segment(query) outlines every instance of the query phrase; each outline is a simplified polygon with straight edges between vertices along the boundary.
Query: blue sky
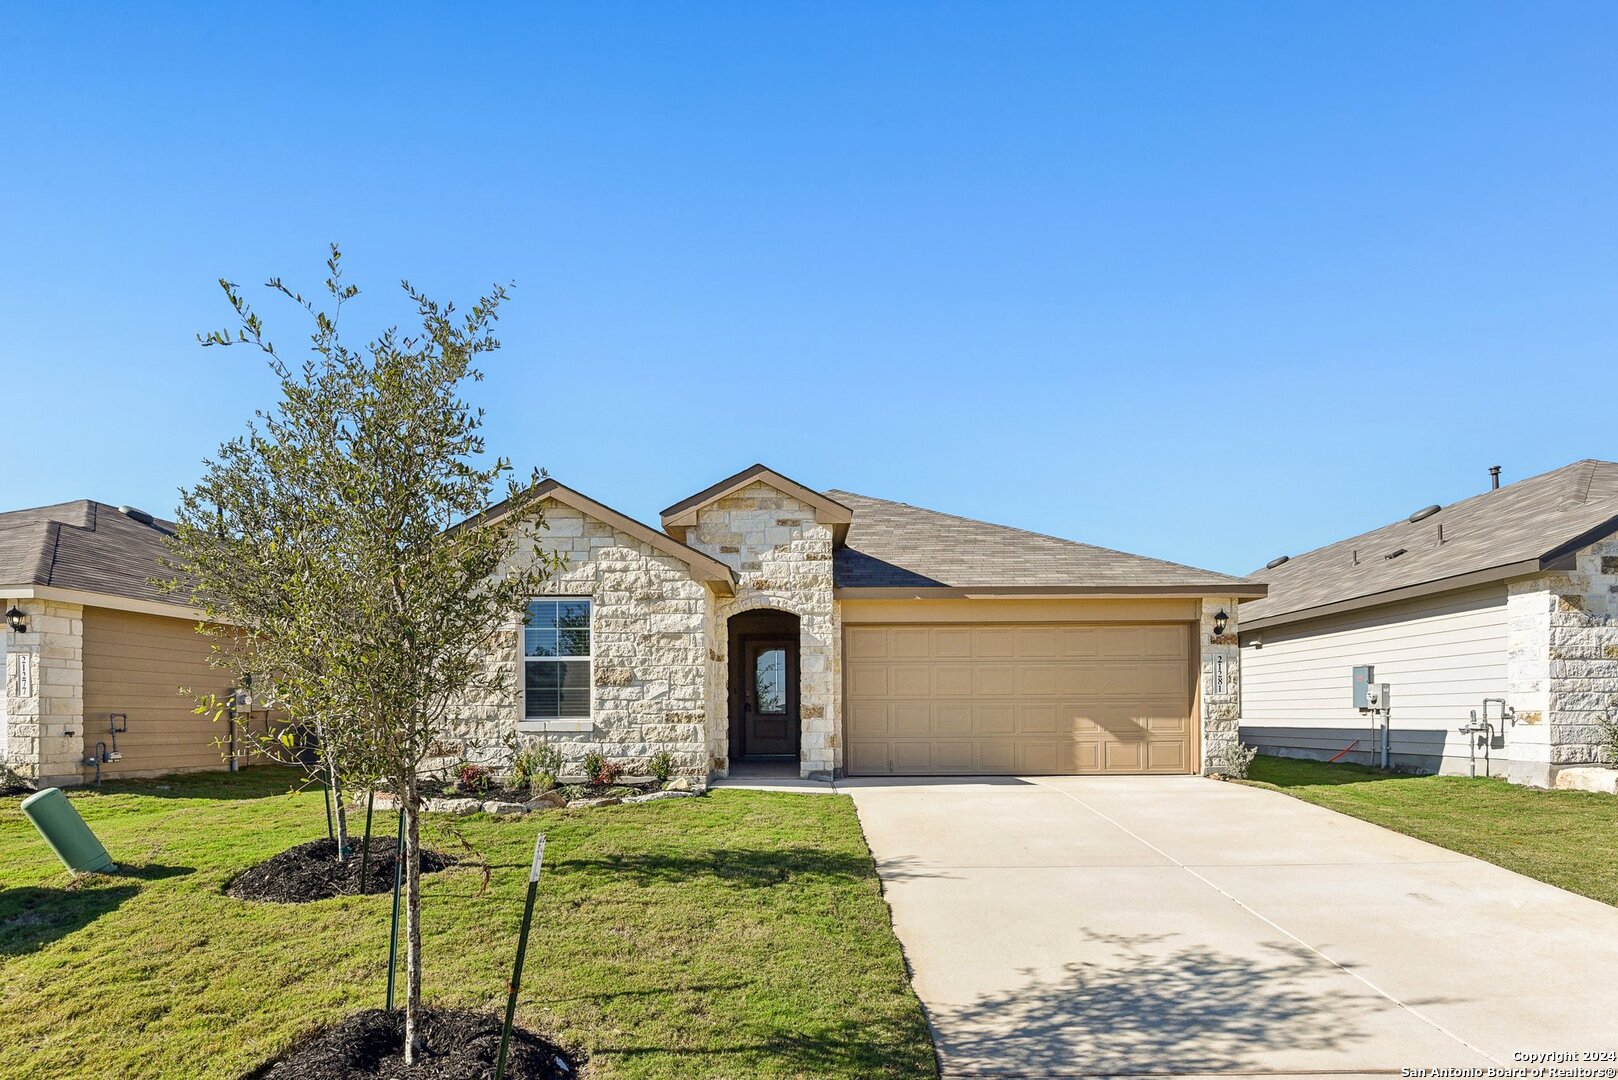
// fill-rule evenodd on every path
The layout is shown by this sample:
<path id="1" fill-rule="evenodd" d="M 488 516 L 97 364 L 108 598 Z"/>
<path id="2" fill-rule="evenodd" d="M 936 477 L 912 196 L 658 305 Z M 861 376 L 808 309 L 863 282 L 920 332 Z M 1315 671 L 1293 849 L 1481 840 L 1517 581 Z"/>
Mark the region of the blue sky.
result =
<path id="1" fill-rule="evenodd" d="M 271 383 L 255 355 L 196 347 L 194 333 L 229 322 L 214 280 L 319 282 L 325 244 L 339 240 L 363 296 L 351 327 L 400 319 L 397 278 L 467 303 L 492 281 L 516 283 L 480 398 L 492 447 L 640 518 L 758 459 L 796 478 L 1237 573 L 1486 486 L 1490 463 L 1514 480 L 1583 457 L 1618 457 L 1612 390 L 1618 370 L 1618 8 L 1610 4 L 692 4 L 424 7 L 335 5 L 12 5 L 0 39 L 0 393 L 6 435 L 0 504 L 9 508 L 87 496 L 166 512 L 205 456 L 268 399 Z M 302 333 L 291 310 L 260 304 L 284 344 Z"/>

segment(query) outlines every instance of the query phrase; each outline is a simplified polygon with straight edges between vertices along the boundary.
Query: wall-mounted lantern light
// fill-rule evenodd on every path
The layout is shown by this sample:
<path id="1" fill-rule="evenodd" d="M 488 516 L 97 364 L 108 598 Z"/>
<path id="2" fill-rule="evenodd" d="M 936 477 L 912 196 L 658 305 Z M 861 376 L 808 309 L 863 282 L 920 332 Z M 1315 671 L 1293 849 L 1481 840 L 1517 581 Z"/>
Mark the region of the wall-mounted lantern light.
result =
<path id="1" fill-rule="evenodd" d="M 26 614 L 13 605 L 6 613 L 6 621 L 11 631 L 20 634 L 27 632 Z"/>
<path id="2" fill-rule="evenodd" d="M 1214 616 L 1213 621 L 1213 632 L 1215 636 L 1219 636 L 1223 635 L 1228 624 L 1228 615 L 1225 610 L 1221 608 Z"/>

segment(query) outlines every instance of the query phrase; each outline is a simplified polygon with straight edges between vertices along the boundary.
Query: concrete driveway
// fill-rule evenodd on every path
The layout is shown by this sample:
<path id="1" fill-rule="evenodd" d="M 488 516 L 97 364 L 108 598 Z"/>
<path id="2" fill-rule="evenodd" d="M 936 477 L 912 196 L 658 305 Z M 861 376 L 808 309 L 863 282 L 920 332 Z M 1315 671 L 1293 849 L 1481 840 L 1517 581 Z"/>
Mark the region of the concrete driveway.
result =
<path id="1" fill-rule="evenodd" d="M 1518 1053 L 1618 1050 L 1618 909 L 1277 793 L 1197 778 L 1095 778 L 839 781 L 855 801 L 948 1076 L 1075 1076 L 1384 1075 L 1404 1068 L 1516 1066 Z"/>

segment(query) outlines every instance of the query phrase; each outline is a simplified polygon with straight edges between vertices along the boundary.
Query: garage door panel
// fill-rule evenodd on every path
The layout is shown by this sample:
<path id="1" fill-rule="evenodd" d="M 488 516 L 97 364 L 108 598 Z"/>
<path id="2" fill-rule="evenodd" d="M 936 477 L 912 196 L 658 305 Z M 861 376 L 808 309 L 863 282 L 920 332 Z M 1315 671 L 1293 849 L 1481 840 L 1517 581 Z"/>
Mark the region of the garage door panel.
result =
<path id="1" fill-rule="evenodd" d="M 1015 692 L 1015 669 L 1012 665 L 998 664 L 980 664 L 972 667 L 970 678 L 971 693 L 978 696 L 1009 696 Z"/>
<path id="2" fill-rule="evenodd" d="M 1051 695 L 1058 692 L 1058 666 L 1051 664 L 1020 664 L 1015 669 L 1015 691 L 1022 695 Z"/>
<path id="3" fill-rule="evenodd" d="M 950 736 L 969 735 L 973 733 L 973 709 L 969 701 L 935 703 L 933 707 L 933 734 L 940 736 Z"/>
<path id="4" fill-rule="evenodd" d="M 1015 751 L 1016 745 L 1008 740 L 984 741 L 979 740 L 977 744 L 977 771 L 986 774 L 1009 774 L 1017 771 Z"/>
<path id="5" fill-rule="evenodd" d="M 927 738 L 934 734 L 931 723 L 931 708 L 926 701 L 894 702 L 890 707 L 890 714 L 887 732 L 895 737 L 916 737 Z"/>
<path id="6" fill-rule="evenodd" d="M 994 628 L 977 628 L 972 631 L 973 658 L 1007 658 L 1017 655 L 1016 630 L 1013 628 L 993 627 Z"/>
<path id="7" fill-rule="evenodd" d="M 1020 734 L 1041 735 L 1064 734 L 1059 706 L 1053 704 L 1025 704 L 1018 707 L 1019 716 L 1018 729 Z"/>
<path id="8" fill-rule="evenodd" d="M 905 774 L 1018 773 L 1033 774 L 1183 772 L 1195 767 L 1195 733 L 1191 718 L 1190 628 L 1183 625 L 1095 626 L 908 626 L 849 628 L 846 638 L 846 707 L 848 770 L 855 774 Z"/>
<path id="9" fill-rule="evenodd" d="M 851 699 L 880 699 L 890 695 L 887 665 L 864 662 L 857 662 L 848 664 L 848 691 Z"/>
<path id="10" fill-rule="evenodd" d="M 888 719 L 890 708 L 885 702 L 851 698 L 847 704 L 847 720 L 849 731 L 872 737 L 884 737 L 890 734 Z"/>
<path id="11" fill-rule="evenodd" d="M 1180 773 L 1188 771 L 1190 764 L 1187 757 L 1188 743 L 1176 741 L 1151 741 L 1146 744 L 1147 760 L 1147 770 L 1154 772 Z"/>
<path id="12" fill-rule="evenodd" d="M 1008 735 L 1015 734 L 1017 730 L 1016 708 L 1015 704 L 1004 702 L 973 702 L 973 719 L 974 733 L 982 735 Z"/>

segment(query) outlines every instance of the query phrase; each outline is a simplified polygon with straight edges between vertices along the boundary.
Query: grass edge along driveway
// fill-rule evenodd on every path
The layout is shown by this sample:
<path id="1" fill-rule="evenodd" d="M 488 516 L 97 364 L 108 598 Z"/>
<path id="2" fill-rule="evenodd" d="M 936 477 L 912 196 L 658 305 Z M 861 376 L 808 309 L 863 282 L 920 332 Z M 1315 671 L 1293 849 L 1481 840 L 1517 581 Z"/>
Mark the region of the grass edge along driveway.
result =
<path id="1" fill-rule="evenodd" d="M 462 865 L 423 880 L 428 1001 L 500 1009 L 513 952 L 535 831 L 547 831 L 547 858 L 520 1000 L 518 1021 L 586 1054 L 590 1077 L 907 1077 L 936 1075 L 935 1053 L 850 799 L 721 789 L 704 798 L 515 817 L 429 817 L 423 842 L 463 857 Z M 0 809 L 0 1076 L 234 1077 L 280 1051 L 303 1031 L 384 999 L 389 896 L 354 897 L 295 906 L 249 904 L 222 894 L 232 874 L 293 844 L 325 835 L 321 793 L 288 794 L 289 773 L 264 768 L 113 784 L 71 798 L 124 871 L 71 880 L 9 797 Z"/>
<path id="2" fill-rule="evenodd" d="M 1391 773 L 1354 765 L 1264 756 L 1254 759 L 1246 784 L 1268 788 L 1414 837 L 1612 905 L 1618 905 L 1618 798 L 1600 793 L 1533 789 L 1497 779 Z"/>

